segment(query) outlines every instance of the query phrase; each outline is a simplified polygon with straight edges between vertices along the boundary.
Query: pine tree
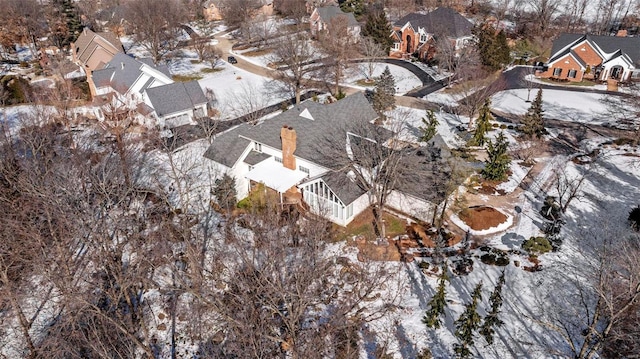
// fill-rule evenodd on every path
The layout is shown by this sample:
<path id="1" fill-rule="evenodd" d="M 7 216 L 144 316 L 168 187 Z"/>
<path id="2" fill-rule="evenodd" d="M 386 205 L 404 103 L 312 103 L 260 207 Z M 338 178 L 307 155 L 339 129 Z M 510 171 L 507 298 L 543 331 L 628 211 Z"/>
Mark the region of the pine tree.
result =
<path id="1" fill-rule="evenodd" d="M 483 23 L 476 27 L 473 32 L 476 37 L 476 44 L 482 64 L 493 70 L 497 70 L 511 62 L 510 51 L 505 33 L 501 31 L 496 34 L 495 29 L 490 25 Z"/>
<path id="2" fill-rule="evenodd" d="M 437 290 L 435 294 L 429 302 L 429 308 L 426 312 L 422 320 L 425 325 L 429 328 L 439 329 L 442 324 L 441 317 L 445 315 L 446 299 L 446 283 L 449 279 L 447 273 L 446 267 L 444 264 L 441 269 L 441 273 Z"/>
<path id="3" fill-rule="evenodd" d="M 217 180 L 213 193 L 216 200 L 219 205 L 226 210 L 229 211 L 234 207 L 237 200 L 237 195 L 235 187 L 235 179 L 229 174 L 225 173 L 221 178 Z"/>
<path id="4" fill-rule="evenodd" d="M 393 42 L 389 34 L 391 33 L 392 29 L 384 11 L 378 9 L 367 13 L 365 25 L 362 30 L 362 36 L 371 37 L 375 42 L 381 46 L 386 53 L 388 53 Z"/>
<path id="5" fill-rule="evenodd" d="M 503 67 L 507 65 L 511 62 L 511 50 L 510 50 L 505 32 L 502 29 L 496 36 L 494 44 L 494 65 L 498 65 L 499 68 Z"/>
<path id="6" fill-rule="evenodd" d="M 387 65 L 385 69 L 378 79 L 376 79 L 374 92 L 372 99 L 372 104 L 374 109 L 382 119 L 384 116 L 384 111 L 395 108 L 395 81 Z"/>
<path id="7" fill-rule="evenodd" d="M 421 141 L 428 142 L 436 135 L 437 131 L 437 127 L 439 123 L 434 114 L 433 110 L 426 110 L 426 116 L 421 119 L 424 126 L 422 126 L 419 128 L 422 132 Z"/>
<path id="8" fill-rule="evenodd" d="M 482 299 L 481 295 L 482 285 L 481 281 L 475 288 L 472 294 L 471 303 L 465 305 L 465 310 L 455 322 L 455 335 L 460 342 L 454 345 L 454 350 L 459 358 L 467 358 L 471 356 L 470 346 L 474 345 L 474 333 L 479 329 L 481 322 L 481 318 L 478 312 L 478 304 Z"/>
<path id="9" fill-rule="evenodd" d="M 540 138 L 546 133 L 544 125 L 544 117 L 542 103 L 542 88 L 540 88 L 537 94 L 535 99 L 532 103 L 522 122 L 522 131 L 526 137 L 531 138 L 535 137 Z"/>
<path id="10" fill-rule="evenodd" d="M 489 345 L 493 344 L 495 331 L 495 328 L 502 326 L 504 322 L 498 318 L 503 301 L 502 294 L 502 288 L 505 282 L 505 272 L 503 271 L 499 278 L 495 288 L 489 299 L 491 308 L 490 312 L 485 316 L 479 332 L 485 339 Z"/>
<path id="11" fill-rule="evenodd" d="M 484 168 L 481 172 L 484 178 L 491 180 L 501 180 L 505 178 L 511 162 L 511 159 L 508 153 L 508 142 L 503 132 L 500 132 L 495 141 L 489 141 L 487 148 L 488 157 Z"/>
<path id="12" fill-rule="evenodd" d="M 484 104 L 479 112 L 479 116 L 476 123 L 476 129 L 472 138 L 470 144 L 474 146 L 483 146 L 486 142 L 486 133 L 491 129 L 491 125 L 490 121 L 494 119 L 490 112 L 490 99 L 487 98 Z"/>
<path id="13" fill-rule="evenodd" d="M 487 148 L 488 158 L 485 163 L 485 167 L 481 172 L 484 178 L 491 180 L 501 180 L 505 178 L 511 162 L 511 159 L 508 153 L 508 142 L 502 131 L 496 138 L 495 141 L 489 141 Z"/>

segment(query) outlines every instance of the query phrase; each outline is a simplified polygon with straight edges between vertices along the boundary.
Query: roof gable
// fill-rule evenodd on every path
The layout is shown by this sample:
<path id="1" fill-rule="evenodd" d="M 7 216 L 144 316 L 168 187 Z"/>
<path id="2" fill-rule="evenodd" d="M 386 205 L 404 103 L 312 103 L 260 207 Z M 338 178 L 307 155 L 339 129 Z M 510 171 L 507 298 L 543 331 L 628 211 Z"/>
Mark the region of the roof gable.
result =
<path id="1" fill-rule="evenodd" d="M 471 32 L 473 25 L 471 22 L 451 8 L 442 7 L 425 14 L 411 13 L 398 20 L 394 25 L 398 27 L 403 27 L 409 22 L 413 27 L 424 28 L 429 34 L 443 35 L 448 37 L 459 38 L 473 35 Z"/>
<path id="2" fill-rule="evenodd" d="M 376 119 L 377 115 L 365 97 L 363 93 L 358 93 L 331 104 L 324 105 L 308 100 L 301 103 L 273 118 L 265 120 L 255 125 L 243 124 L 218 136 L 206 152 L 210 154 L 206 157 L 222 163 L 235 163 L 239 157 L 232 159 L 222 154 L 238 138 L 245 138 L 247 144 L 253 141 L 266 145 L 275 149 L 281 149 L 280 131 L 283 126 L 290 126 L 296 130 L 297 142 L 295 156 L 320 165 L 327 162 L 323 155 L 318 153 L 318 149 L 326 139 L 326 135 L 330 130 L 345 128 L 353 121 L 358 118 L 370 121 Z M 312 116 L 313 120 L 300 116 L 305 111 Z M 236 151 L 233 156 L 238 156 L 242 153 Z"/>
<path id="3" fill-rule="evenodd" d="M 636 37 L 600 36 L 585 34 L 575 34 L 563 33 L 554 41 L 549 62 L 550 63 L 554 62 L 568 53 L 575 47 L 586 41 L 603 58 L 603 62 L 607 62 L 614 57 L 618 56 L 618 50 L 622 55 L 626 55 L 629 60 L 636 66 L 640 66 L 640 38 Z"/>
<path id="4" fill-rule="evenodd" d="M 189 110 L 200 105 L 206 104 L 207 100 L 200 86 L 197 81 L 192 81 L 188 82 L 178 82 L 146 89 L 147 95 L 156 113 L 160 117 Z"/>

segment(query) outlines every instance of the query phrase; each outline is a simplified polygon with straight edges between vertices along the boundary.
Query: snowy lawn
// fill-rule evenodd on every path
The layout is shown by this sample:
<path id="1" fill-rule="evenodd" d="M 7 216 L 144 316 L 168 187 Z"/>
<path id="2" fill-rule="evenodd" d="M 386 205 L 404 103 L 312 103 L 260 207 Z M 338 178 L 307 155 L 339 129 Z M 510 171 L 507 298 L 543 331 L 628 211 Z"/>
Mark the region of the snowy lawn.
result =
<path id="1" fill-rule="evenodd" d="M 600 124 L 608 122 L 607 107 L 605 100 L 607 95 L 602 94 L 555 90 L 549 90 L 545 89 L 543 92 L 543 108 L 545 116 L 548 118 L 573 122 Z M 499 92 L 492 97 L 492 107 L 496 110 L 508 113 L 524 115 L 532 104 L 525 101 L 528 96 L 528 89 L 517 89 Z M 534 88 L 529 95 L 530 100 L 534 100 L 538 91 Z"/>
<path id="2" fill-rule="evenodd" d="M 426 111 L 404 107 L 399 107 L 388 112 L 388 120 L 385 124 L 385 127 L 398 132 L 402 140 L 410 142 L 417 142 L 421 133 L 420 127 L 424 126 L 422 120 L 426 115 Z M 435 114 L 439 124 L 437 128 L 437 134 L 440 135 L 449 148 L 457 148 L 464 145 L 464 141 L 459 136 L 456 126 L 470 122 L 468 118 L 444 112 L 436 112 Z"/>
<path id="3" fill-rule="evenodd" d="M 224 66 L 220 67 L 220 71 L 206 74 L 199 82 L 199 83 L 206 95 L 208 89 L 212 90 L 215 96 L 216 102 L 216 107 L 221 113 L 221 119 L 231 119 L 263 108 L 274 104 L 291 97 L 291 94 L 279 91 L 278 83 L 274 80 L 254 74 L 236 67 L 225 62 Z"/>
<path id="4" fill-rule="evenodd" d="M 379 77 L 387 65 L 395 81 L 397 95 L 402 95 L 411 90 L 422 86 L 422 81 L 410 71 L 399 66 L 383 63 L 373 63 L 374 69 L 372 76 L 374 78 Z M 351 70 L 347 76 L 343 81 L 346 85 L 353 87 L 364 89 L 369 88 L 373 88 L 374 84 L 373 82 L 369 87 L 362 82 L 367 78 L 369 69 L 368 68 L 369 64 L 365 63 L 359 63 L 357 64 L 353 64 Z"/>

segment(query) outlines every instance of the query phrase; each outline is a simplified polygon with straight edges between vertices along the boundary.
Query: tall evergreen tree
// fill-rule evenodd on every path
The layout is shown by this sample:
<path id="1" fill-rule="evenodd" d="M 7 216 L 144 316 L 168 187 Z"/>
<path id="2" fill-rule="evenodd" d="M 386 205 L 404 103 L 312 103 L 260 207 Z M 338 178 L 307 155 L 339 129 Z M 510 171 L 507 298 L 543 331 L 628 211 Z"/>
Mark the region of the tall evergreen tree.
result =
<path id="1" fill-rule="evenodd" d="M 439 329 L 442 324 L 441 317 L 445 316 L 446 298 L 446 283 L 449 279 L 448 277 L 446 265 L 443 265 L 441 269 L 441 275 L 440 275 L 438 287 L 435 294 L 429 302 L 429 308 L 426 312 L 422 320 L 425 325 L 429 328 Z"/>
<path id="2" fill-rule="evenodd" d="M 472 294 L 471 302 L 465 305 L 465 310 L 455 322 L 455 337 L 461 342 L 454 345 L 454 351 L 459 358 L 467 358 L 471 356 L 470 346 L 474 345 L 474 334 L 479 328 L 481 324 L 481 317 L 477 310 L 479 303 L 482 299 L 481 295 L 482 285 L 481 281 L 475 288 Z"/>
<path id="3" fill-rule="evenodd" d="M 502 326 L 505 323 L 498 317 L 503 302 L 502 293 L 502 289 L 505 282 L 505 272 L 503 270 L 493 291 L 489 298 L 491 309 L 487 315 L 485 316 L 481 327 L 479 333 L 484 337 L 488 344 L 493 344 L 495 331 L 495 328 Z"/>
<path id="4" fill-rule="evenodd" d="M 479 112 L 479 116 L 477 120 L 476 127 L 474 134 L 470 142 L 471 145 L 476 146 L 484 146 L 486 142 L 486 136 L 487 132 L 491 129 L 491 125 L 490 121 L 494 119 L 491 113 L 490 104 L 490 99 L 486 98 L 485 102 Z"/>
<path id="5" fill-rule="evenodd" d="M 377 9 L 367 12 L 365 25 L 362 30 L 362 35 L 371 38 L 382 47 L 387 55 L 393 42 L 389 35 L 392 29 L 384 11 Z"/>
<path id="6" fill-rule="evenodd" d="M 437 127 L 439 123 L 434 114 L 433 110 L 426 110 L 426 116 L 421 119 L 424 126 L 422 126 L 419 128 L 422 132 L 421 141 L 426 142 L 430 141 L 437 133 Z"/>
<path id="7" fill-rule="evenodd" d="M 395 80 L 387 65 L 383 72 L 375 83 L 375 87 L 372 98 L 372 104 L 374 109 L 382 119 L 384 116 L 384 111 L 395 108 Z"/>
<path id="8" fill-rule="evenodd" d="M 499 69 L 510 63 L 510 49 L 507 41 L 506 34 L 502 31 L 496 33 L 495 29 L 490 25 L 484 23 L 474 28 L 473 32 L 476 37 L 476 44 L 482 64 L 493 70 Z"/>
<path id="9" fill-rule="evenodd" d="M 522 121 L 522 127 L 521 129 L 525 136 L 529 138 L 538 137 L 536 138 L 541 138 L 546 132 L 544 125 L 544 111 L 542 105 L 542 88 L 540 88 L 535 98 L 527 112 L 524 117 Z"/>
<path id="10" fill-rule="evenodd" d="M 508 153 L 508 142 L 503 132 L 500 132 L 495 141 L 489 141 L 487 149 L 488 157 L 487 161 L 485 163 L 485 167 L 481 172 L 484 178 L 491 180 L 501 180 L 505 178 L 511 162 L 511 159 Z"/>

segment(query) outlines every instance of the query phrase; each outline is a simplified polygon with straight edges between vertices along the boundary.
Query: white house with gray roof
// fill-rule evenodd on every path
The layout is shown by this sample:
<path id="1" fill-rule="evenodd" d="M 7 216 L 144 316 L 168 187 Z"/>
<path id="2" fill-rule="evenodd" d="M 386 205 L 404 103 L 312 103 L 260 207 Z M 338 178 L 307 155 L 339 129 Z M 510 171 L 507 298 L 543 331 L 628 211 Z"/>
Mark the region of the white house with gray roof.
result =
<path id="1" fill-rule="evenodd" d="M 346 130 L 356 117 L 366 120 L 372 126 L 387 132 L 372 123 L 378 116 L 363 94 L 359 93 L 347 97 L 337 102 L 325 105 L 309 100 L 303 102 L 275 117 L 256 124 L 245 123 L 216 136 L 204 156 L 212 161 L 213 166 L 219 175 L 226 173 L 235 178 L 238 200 L 246 197 L 259 183 L 280 194 L 281 202 L 286 203 L 303 201 L 313 213 L 319 214 L 340 225 L 346 226 L 359 214 L 370 206 L 369 193 L 362 188 L 347 174 L 333 170 L 331 160 L 320 148 L 327 145 L 326 138 L 333 130 L 344 131 L 345 138 L 355 135 Z M 426 215 L 432 214 L 435 207 L 430 200 L 415 194 L 403 193 L 393 190 L 390 205 L 399 211 L 418 218 L 427 219 Z"/>
<path id="2" fill-rule="evenodd" d="M 195 119 L 206 115 L 206 107 L 207 101 L 203 91 L 197 81 L 185 82 L 174 82 L 167 67 L 154 65 L 150 59 L 136 59 L 123 53 L 119 53 L 101 69 L 93 71 L 92 75 L 96 96 L 101 97 L 108 95 L 114 95 L 113 99 L 120 102 L 124 106 L 132 106 L 138 108 L 141 116 L 147 118 L 151 115 L 155 121 L 151 124 L 161 128 L 171 128 L 191 123 L 195 123 Z"/>

